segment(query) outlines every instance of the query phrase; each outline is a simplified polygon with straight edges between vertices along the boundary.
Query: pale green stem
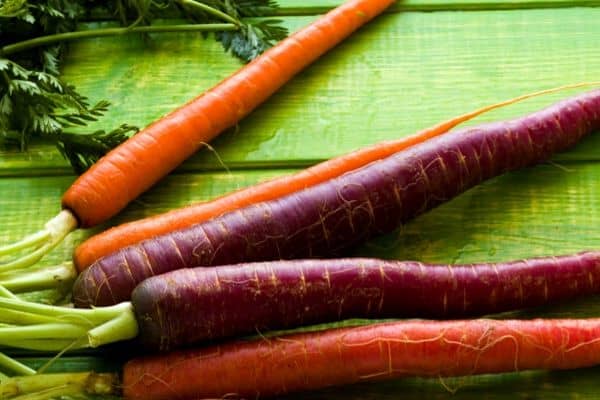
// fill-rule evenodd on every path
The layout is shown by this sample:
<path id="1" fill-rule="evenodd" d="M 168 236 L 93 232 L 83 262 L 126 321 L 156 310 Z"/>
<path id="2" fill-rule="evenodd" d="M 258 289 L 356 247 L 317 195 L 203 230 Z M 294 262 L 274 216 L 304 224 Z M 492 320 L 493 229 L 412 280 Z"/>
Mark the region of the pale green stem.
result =
<path id="1" fill-rule="evenodd" d="M 116 394 L 118 378 L 117 374 L 109 373 L 76 372 L 72 373 L 48 374 L 33 376 L 22 376 L 9 378 L 0 383 L 0 398 L 10 398 L 18 395 L 12 400 L 21 398 L 32 399 L 39 399 L 60 398 L 60 396 L 70 395 L 74 396 L 87 394 L 105 395 Z M 54 389 L 58 390 L 52 393 L 53 397 L 47 396 L 49 392 Z M 35 396 L 47 395 L 44 397 L 37 397 Z M 62 393 L 58 388 L 63 389 Z"/>
<path id="2" fill-rule="evenodd" d="M 16 296 L 11 292 L 3 286 L 0 283 L 0 298 L 5 298 L 9 299 L 18 300 L 18 297 Z"/>
<path id="3" fill-rule="evenodd" d="M 48 242 L 41 247 L 30 253 L 25 256 L 16 259 L 8 263 L 0 264 L 0 272 L 2 272 L 25 268 L 30 266 L 34 264 L 40 260 L 55 247 L 58 243 L 54 244 L 50 242 Z"/>
<path id="4" fill-rule="evenodd" d="M 39 245 L 50 238 L 50 232 L 44 229 L 40 231 L 26 237 L 20 241 L 12 244 L 0 247 L 0 256 L 12 254 L 21 250 Z"/>
<path id="5" fill-rule="evenodd" d="M 0 322 L 8 324 L 29 325 L 36 324 L 51 323 L 62 322 L 57 317 L 51 317 L 34 313 L 30 313 L 13 309 L 0 307 Z"/>
<path id="6" fill-rule="evenodd" d="M 49 339 L 55 338 L 66 339 L 77 339 L 87 334 L 87 329 L 83 327 L 74 324 L 60 323 L 47 323 L 45 324 L 41 324 L 10 327 L 5 327 L 0 330 L 0 343 L 4 340 L 10 340 Z"/>
<path id="7" fill-rule="evenodd" d="M 206 13 L 215 17 L 239 26 L 241 25 L 241 22 L 233 17 L 219 10 L 209 6 L 206 4 L 193 0 L 177 0 L 179 4 L 200 10 Z"/>
<path id="8" fill-rule="evenodd" d="M 32 322 L 29 326 L 19 322 L 15 325 L 0 327 L 0 345 L 51 351 L 66 351 L 72 348 L 95 347 L 105 344 L 135 338 L 138 333 L 138 325 L 131 303 L 121 303 L 114 306 L 89 309 L 79 309 L 44 305 L 6 298 L 0 298 L 0 315 L 6 310 L 6 322 L 13 322 L 18 319 L 19 313 L 23 313 L 23 321 Z"/>
<path id="9" fill-rule="evenodd" d="M 7 263 L 0 264 L 0 272 L 3 272 L 27 267 L 32 265 L 41 259 L 46 254 L 62 242 L 63 239 L 71 232 L 77 228 L 78 222 L 74 215 L 68 210 L 62 210 L 59 214 L 46 223 L 44 230 L 45 231 L 49 232 L 49 236 L 43 245 L 31 253 Z"/>
<path id="10" fill-rule="evenodd" d="M 86 340 L 76 339 L 29 339 L 31 340 L 23 339 L 24 340 L 15 339 L 13 340 L 3 340 L 2 345 L 4 346 L 23 349 L 54 353 L 65 350 L 76 350 L 90 347 Z"/>
<path id="11" fill-rule="evenodd" d="M 88 340 L 92 348 L 93 347 L 97 347 L 102 345 L 119 341 L 133 339 L 139 334 L 139 328 L 132 306 L 131 308 L 121 313 L 117 318 L 110 320 L 103 324 L 93 329 L 88 332 Z"/>
<path id="12" fill-rule="evenodd" d="M 68 320 L 73 322 L 78 321 L 85 322 L 91 325 L 96 325 L 101 324 L 120 315 L 123 312 L 131 308 L 131 303 L 127 302 L 108 307 L 103 307 L 91 309 L 82 309 L 53 306 L 3 298 L 0 298 L 0 307 L 2 307 L 59 318 L 66 321 Z"/>
<path id="13" fill-rule="evenodd" d="M 29 292 L 62 286 L 67 283 L 72 283 L 78 275 L 73 263 L 69 262 L 60 265 L 46 268 L 27 273 L 23 272 L 0 275 L 0 284 L 14 293 Z"/>
<path id="14" fill-rule="evenodd" d="M 23 375 L 35 375 L 36 371 L 12 358 L 7 356 L 3 353 L 0 352 L 0 366 L 4 371 L 8 372 L 12 372 L 16 374 Z"/>
<path id="15" fill-rule="evenodd" d="M 58 288 L 48 289 L 39 291 L 29 292 L 20 293 L 17 298 L 22 301 L 33 302 L 45 304 L 50 304 L 54 305 L 65 300 L 66 293 Z"/>
<path id="16" fill-rule="evenodd" d="M 93 29 L 94 30 L 69 32 L 39 37 L 32 39 L 5 46 L 0 49 L 0 55 L 4 56 L 37 47 L 67 41 L 110 36 L 115 36 L 134 33 L 153 33 L 176 32 L 211 31 L 239 30 L 238 25 L 232 23 L 230 24 L 181 24 L 183 25 L 143 26 L 136 27 Z"/>
<path id="17" fill-rule="evenodd" d="M 60 386 L 49 388 L 36 392 L 30 393 L 23 395 L 11 398 L 10 400 L 53 400 L 65 398 L 75 398 L 80 397 L 84 394 L 81 387 L 76 385 L 64 385 Z"/>

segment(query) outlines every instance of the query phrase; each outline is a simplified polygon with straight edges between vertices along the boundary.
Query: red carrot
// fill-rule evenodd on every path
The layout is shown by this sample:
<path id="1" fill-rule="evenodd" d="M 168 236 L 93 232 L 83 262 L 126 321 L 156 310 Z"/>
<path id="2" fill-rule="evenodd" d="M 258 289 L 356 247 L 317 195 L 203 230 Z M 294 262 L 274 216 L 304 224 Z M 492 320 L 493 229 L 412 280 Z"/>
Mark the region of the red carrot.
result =
<path id="1" fill-rule="evenodd" d="M 360 382 L 411 376 L 442 377 L 520 371 L 534 369 L 573 369 L 600 364 L 600 319 L 584 320 L 482 320 L 435 322 L 424 321 L 387 323 L 236 343 L 132 360 L 125 365 L 123 383 L 125 399 L 159 400 L 163 399 L 236 398 L 262 398 L 292 392 Z"/>
<path id="2" fill-rule="evenodd" d="M 298 260 L 245 264 L 208 268 L 182 269 L 147 279 L 137 286 L 132 295 L 132 302 L 141 332 L 140 339 L 147 348 L 166 350 L 204 341 L 355 318 L 451 318 L 489 314 L 532 307 L 566 300 L 600 292 L 600 252 L 587 252 L 567 256 L 539 258 L 491 264 L 439 265 L 371 259 Z"/>
<path id="3" fill-rule="evenodd" d="M 47 246 L 34 257 L 30 256 L 26 262 L 35 261 L 57 244 L 64 236 L 77 227 L 86 228 L 102 223 L 116 214 L 129 203 L 225 129 L 234 125 L 242 118 L 248 114 L 300 71 L 389 6 L 395 0 L 350 0 L 284 40 L 205 93 L 152 124 L 112 151 L 76 180 L 62 197 L 63 212 L 44 231 L 52 246 Z M 0 249 L 0 255 L 30 245 L 38 245 L 41 240 L 38 233 L 16 245 Z"/>
<path id="4" fill-rule="evenodd" d="M 373 236 L 394 230 L 402 223 L 442 203 L 484 180 L 505 172 L 544 161 L 556 152 L 567 149 L 585 135 L 600 128 L 600 89 L 559 103 L 544 110 L 516 120 L 491 124 L 450 133 L 430 140 L 330 180 L 280 198 L 239 209 L 193 226 L 132 245 L 99 260 L 79 276 L 74 288 L 74 297 L 80 305 L 104 305 L 127 300 L 135 286 L 148 277 L 176 269 L 189 267 L 231 264 L 250 261 L 335 256 Z"/>
<path id="5" fill-rule="evenodd" d="M 524 95 L 505 101 L 480 108 L 425 129 L 414 135 L 393 141 L 382 142 L 324 162 L 292 175 L 278 178 L 239 190 L 206 203 L 200 203 L 112 228 L 90 238 L 76 248 L 73 259 L 80 272 L 100 258 L 125 247 L 153 237 L 189 227 L 225 213 L 253 204 L 278 198 L 323 182 L 366 165 L 371 162 L 387 157 L 397 152 L 446 132 L 459 124 L 491 110 L 533 97 L 557 91 L 592 84 L 585 83 L 565 86 Z"/>

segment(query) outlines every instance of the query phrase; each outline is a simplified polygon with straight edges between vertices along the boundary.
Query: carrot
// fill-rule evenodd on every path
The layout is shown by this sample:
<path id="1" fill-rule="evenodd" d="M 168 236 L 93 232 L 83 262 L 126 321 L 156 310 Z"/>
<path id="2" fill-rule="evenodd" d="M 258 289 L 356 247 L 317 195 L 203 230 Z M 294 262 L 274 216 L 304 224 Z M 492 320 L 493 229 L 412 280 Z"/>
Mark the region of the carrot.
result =
<path id="1" fill-rule="evenodd" d="M 135 286 L 148 277 L 183 268 L 265 260 L 336 256 L 373 236 L 394 230 L 402 223 L 454 197 L 480 182 L 503 173 L 547 160 L 556 152 L 569 148 L 585 135 L 600 128 L 600 89 L 564 101 L 538 112 L 519 119 L 480 126 L 440 136 L 330 180 L 283 197 L 242 208 L 184 229 L 143 241 L 101 258 L 80 274 L 74 286 L 74 297 L 80 305 L 104 305 L 128 300 Z"/>
<path id="2" fill-rule="evenodd" d="M 137 342 L 150 351 L 165 351 L 205 342 L 310 324 L 339 321 L 354 318 L 392 318 L 419 317 L 440 318 L 474 316 L 516 310 L 563 301 L 600 292 L 600 252 L 586 252 L 564 256 L 540 258 L 491 264 L 449 265 L 430 265 L 413 262 L 397 262 L 372 259 L 294 260 L 178 270 L 145 280 L 134 290 L 131 301 L 108 307 L 85 309 L 46 306 L 25 302 L 15 297 L 0 300 L 0 324 L 10 324 L 0 328 L 0 345 L 51 351 L 72 347 L 92 347 L 137 337 Z"/>
<path id="3" fill-rule="evenodd" d="M 124 366 L 123 387 L 125 399 L 161 400 L 166 399 L 235 398 L 263 398 L 293 392 L 361 382 L 412 376 L 431 377 L 443 377 L 520 371 L 534 369 L 555 370 L 589 367 L 600 363 L 600 319 L 578 320 L 539 320 L 482 320 L 437 322 L 423 321 L 385 323 L 235 343 L 131 360 Z"/>
<path id="4" fill-rule="evenodd" d="M 491 110 L 536 96 L 588 84 L 569 85 L 524 95 L 502 102 L 486 106 L 462 115 L 455 117 L 423 130 L 416 134 L 398 140 L 382 142 L 324 162 L 292 175 L 278 178 L 239 190 L 206 203 L 200 203 L 154 216 L 113 227 L 86 240 L 76 248 L 73 257 L 76 267 L 81 271 L 100 258 L 128 245 L 176 230 L 182 229 L 220 215 L 258 202 L 272 200 L 323 182 L 348 172 L 444 133 L 462 123 Z"/>
<path id="5" fill-rule="evenodd" d="M 36 253 L 11 265 L 18 266 L 36 261 L 65 237 L 72 229 L 91 227 L 103 222 L 115 215 L 129 203 L 225 129 L 234 125 L 259 105 L 295 75 L 349 35 L 388 7 L 395 0 L 349 0 L 304 28 L 285 39 L 211 89 L 152 124 L 109 153 L 73 183 L 62 197 L 62 211 L 42 232 L 31 236 L 16 245 L 0 249 L 0 255 L 27 247 L 47 243 Z"/>
<path id="6" fill-rule="evenodd" d="M 600 252 L 587 252 L 559 257 L 549 257 L 490 264 L 440 265 L 355 258 L 348 259 L 279 261 L 207 268 L 183 269 L 150 278 L 139 284 L 133 292 L 132 301 L 141 334 L 139 339 L 147 348 L 166 350 L 205 341 L 356 318 L 451 318 L 489 314 L 555 303 L 600 292 Z"/>

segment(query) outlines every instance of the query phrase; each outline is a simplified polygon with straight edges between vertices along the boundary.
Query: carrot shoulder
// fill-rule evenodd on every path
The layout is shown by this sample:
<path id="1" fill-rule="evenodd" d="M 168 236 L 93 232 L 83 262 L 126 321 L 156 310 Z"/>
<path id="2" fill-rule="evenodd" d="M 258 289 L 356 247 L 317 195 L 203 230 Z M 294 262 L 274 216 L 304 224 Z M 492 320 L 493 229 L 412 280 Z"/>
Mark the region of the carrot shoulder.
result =
<path id="1" fill-rule="evenodd" d="M 88 239 L 76 248 L 74 254 L 74 263 L 81 272 L 98 259 L 119 249 L 153 237 L 188 227 L 233 210 L 264 201 L 272 200 L 323 182 L 348 172 L 444 133 L 458 125 L 491 110 L 533 97 L 569 88 L 589 85 L 594 83 L 581 83 L 530 93 L 497 103 L 485 106 L 462 115 L 457 116 L 425 129 L 413 135 L 393 141 L 385 141 L 326 161 L 292 175 L 277 178 L 233 192 L 205 203 L 199 203 L 158 215 L 123 224 L 105 231 Z"/>
<path id="2" fill-rule="evenodd" d="M 243 117 L 249 113 L 301 70 L 390 5 L 394 0 L 350 0 L 284 40 L 219 84 L 151 125 L 109 153 L 84 174 L 67 190 L 62 199 L 62 206 L 75 214 L 81 227 L 90 227 L 106 220 L 113 216 L 139 195 L 172 170 L 206 143 L 225 129 L 234 125 Z"/>

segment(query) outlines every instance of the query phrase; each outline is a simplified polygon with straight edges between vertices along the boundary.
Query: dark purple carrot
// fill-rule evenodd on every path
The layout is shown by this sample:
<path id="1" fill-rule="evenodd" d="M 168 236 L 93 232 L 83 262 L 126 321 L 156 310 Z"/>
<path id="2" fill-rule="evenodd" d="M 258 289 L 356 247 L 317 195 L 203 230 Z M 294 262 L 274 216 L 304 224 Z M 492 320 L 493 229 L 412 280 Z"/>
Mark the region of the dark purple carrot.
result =
<path id="1" fill-rule="evenodd" d="M 448 133 L 336 178 L 284 197 L 240 209 L 186 229 L 159 236 L 125 248 L 100 259 L 80 275 L 74 287 L 74 298 L 78 306 L 113 304 L 128 299 L 135 286 L 146 278 L 180 268 L 229 264 L 265 260 L 336 256 L 375 235 L 390 232 L 406 221 L 450 199 L 481 182 L 505 172 L 548 160 L 554 153 L 567 149 L 587 134 L 600 128 L 600 89 L 561 102 L 538 112 L 515 120 L 495 123 Z"/>
<path id="2" fill-rule="evenodd" d="M 407 317 L 448 318 L 482 315 L 526 308 L 562 301 L 600 292 L 600 251 L 555 257 L 538 258 L 497 264 L 439 265 L 369 259 L 299 260 L 276 261 L 209 268 L 183 269 L 147 279 L 133 290 L 132 300 L 115 306 L 86 309 L 45 306 L 16 299 L 0 299 L 0 321 L 12 324 L 39 324 L 32 330 L 30 325 L 17 330 L 13 325 L 0 329 L 0 344 L 48 351 L 64 349 L 77 339 L 77 346 L 94 346 L 135 337 L 150 350 L 168 350 L 208 341 L 306 325 L 355 318 L 403 318 Z"/>
<path id="3" fill-rule="evenodd" d="M 568 256 L 537 258 L 506 263 L 458 265 L 428 265 L 416 262 L 403 262 L 372 259 L 300 260 L 242 264 L 210 268 L 183 269 L 147 279 L 133 291 L 132 301 L 143 341 L 147 347 L 166 350 L 204 341 L 355 318 L 449 318 L 482 315 L 532 307 L 600 292 L 600 252 L 586 252 Z"/>

